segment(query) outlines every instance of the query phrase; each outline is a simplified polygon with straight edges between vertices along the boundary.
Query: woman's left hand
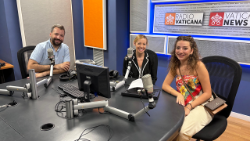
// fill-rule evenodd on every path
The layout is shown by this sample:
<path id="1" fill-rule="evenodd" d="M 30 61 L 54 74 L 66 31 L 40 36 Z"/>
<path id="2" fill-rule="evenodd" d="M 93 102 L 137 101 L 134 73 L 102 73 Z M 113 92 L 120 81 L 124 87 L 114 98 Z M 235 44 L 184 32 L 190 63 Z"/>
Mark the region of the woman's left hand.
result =
<path id="1" fill-rule="evenodd" d="M 190 110 L 186 107 L 184 107 L 185 115 L 186 117 L 190 112 Z"/>

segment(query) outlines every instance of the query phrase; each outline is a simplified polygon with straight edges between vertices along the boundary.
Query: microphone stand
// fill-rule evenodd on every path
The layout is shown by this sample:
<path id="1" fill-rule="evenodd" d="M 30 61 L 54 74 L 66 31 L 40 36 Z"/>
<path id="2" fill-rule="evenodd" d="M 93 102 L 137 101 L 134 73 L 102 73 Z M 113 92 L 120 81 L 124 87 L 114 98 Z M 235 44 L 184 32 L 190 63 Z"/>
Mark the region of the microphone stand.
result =
<path id="1" fill-rule="evenodd" d="M 130 72 L 130 71 L 132 64 L 132 57 L 127 57 L 127 55 L 125 59 L 128 61 L 128 64 L 125 76 L 123 80 L 116 84 L 115 85 L 113 84 L 115 86 L 111 86 L 111 91 L 114 91 L 118 89 L 124 85 L 127 79 Z"/>
<path id="2" fill-rule="evenodd" d="M 25 86 L 24 87 L 14 86 L 6 86 L 6 89 L 0 89 L 0 94 L 12 96 L 14 94 L 14 90 L 15 91 L 23 92 L 23 98 L 28 97 L 26 98 L 30 98 L 36 100 L 38 98 L 37 89 L 38 86 L 42 85 L 48 81 L 45 79 L 42 80 L 38 82 L 36 82 L 35 70 L 34 69 L 30 69 L 29 71 L 30 83 L 25 84 Z"/>
<path id="3" fill-rule="evenodd" d="M 44 84 L 45 88 L 49 88 L 48 87 L 53 80 L 53 68 L 55 64 L 55 60 L 54 57 L 50 57 L 52 58 L 49 58 L 51 62 L 50 67 L 50 75 L 48 79 L 47 77 L 47 82 Z"/>
<path id="4" fill-rule="evenodd" d="M 152 99 L 152 95 L 148 94 L 146 90 L 145 89 L 146 95 L 147 95 L 149 99 L 149 103 L 148 106 L 145 107 L 141 109 L 141 110 L 134 114 L 135 113 L 129 113 L 125 111 L 123 111 L 119 109 L 112 107 L 108 105 L 108 100 L 91 102 L 83 103 L 78 103 L 78 100 L 76 99 L 65 100 L 66 106 L 66 118 L 68 119 L 72 119 L 73 117 L 78 115 L 78 110 L 82 109 L 97 108 L 103 108 L 104 110 L 105 111 L 113 114 L 118 116 L 130 120 L 128 121 L 133 121 L 146 112 L 147 112 L 151 109 L 155 108 L 156 106 L 156 105 L 153 98 Z M 144 92 L 143 90 L 142 92 Z"/>

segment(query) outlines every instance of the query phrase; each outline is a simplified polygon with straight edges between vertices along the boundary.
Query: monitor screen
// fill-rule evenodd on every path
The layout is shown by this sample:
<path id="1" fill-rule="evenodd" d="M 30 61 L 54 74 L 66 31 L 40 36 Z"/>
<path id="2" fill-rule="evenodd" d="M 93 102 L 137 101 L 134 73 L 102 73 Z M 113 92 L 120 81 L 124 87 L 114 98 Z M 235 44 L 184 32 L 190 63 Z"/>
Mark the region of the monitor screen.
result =
<path id="1" fill-rule="evenodd" d="M 109 71 L 108 67 L 104 67 L 90 64 L 84 63 L 76 63 L 77 74 L 78 84 L 79 90 L 86 91 L 86 85 L 83 83 L 86 83 L 88 80 L 91 83 L 89 89 L 90 89 L 90 93 L 95 94 L 97 94 L 107 98 L 111 98 L 110 89 L 109 75 Z"/>

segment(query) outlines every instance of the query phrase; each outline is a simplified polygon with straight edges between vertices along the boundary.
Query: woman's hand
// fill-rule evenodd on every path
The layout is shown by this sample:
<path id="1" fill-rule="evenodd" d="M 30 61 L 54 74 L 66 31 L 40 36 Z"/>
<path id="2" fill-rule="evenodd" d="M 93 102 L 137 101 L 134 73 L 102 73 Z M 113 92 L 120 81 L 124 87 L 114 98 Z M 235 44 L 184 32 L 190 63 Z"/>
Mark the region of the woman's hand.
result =
<path id="1" fill-rule="evenodd" d="M 186 107 L 184 107 L 185 115 L 186 116 L 190 113 L 190 109 L 189 109 Z"/>
<path id="2" fill-rule="evenodd" d="M 184 107 L 185 115 L 186 117 L 190 112 L 192 109 L 192 105 L 193 104 L 189 103 Z"/>
<path id="3" fill-rule="evenodd" d="M 184 96 L 183 95 L 179 93 L 177 96 L 176 100 L 176 104 L 177 103 L 181 105 L 184 106 L 185 102 L 184 104 Z"/>

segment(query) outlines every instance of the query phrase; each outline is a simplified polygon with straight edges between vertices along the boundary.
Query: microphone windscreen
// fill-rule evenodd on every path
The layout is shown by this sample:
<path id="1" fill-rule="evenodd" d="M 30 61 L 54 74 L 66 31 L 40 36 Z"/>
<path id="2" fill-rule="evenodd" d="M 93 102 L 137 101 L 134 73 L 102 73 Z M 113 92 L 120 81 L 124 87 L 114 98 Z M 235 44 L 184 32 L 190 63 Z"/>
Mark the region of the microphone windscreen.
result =
<path id="1" fill-rule="evenodd" d="M 142 77 L 143 86 L 148 92 L 149 93 L 153 93 L 153 86 L 152 79 L 150 74 L 147 74 Z"/>
<path id="2" fill-rule="evenodd" d="M 132 49 L 131 47 L 127 49 L 127 57 L 130 58 L 133 56 L 133 47 Z"/>
<path id="3" fill-rule="evenodd" d="M 53 58 L 53 49 L 50 48 L 47 50 L 48 54 L 48 58 Z"/>

